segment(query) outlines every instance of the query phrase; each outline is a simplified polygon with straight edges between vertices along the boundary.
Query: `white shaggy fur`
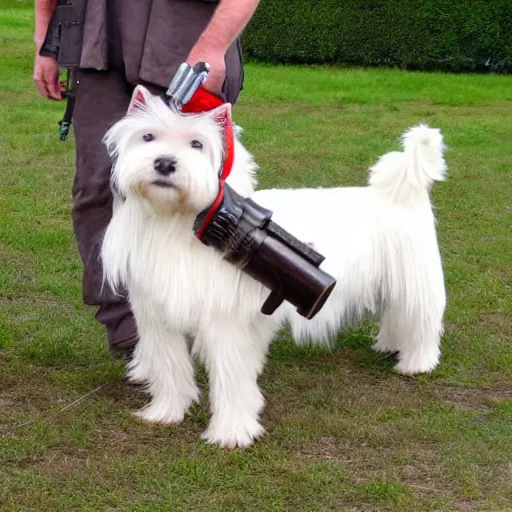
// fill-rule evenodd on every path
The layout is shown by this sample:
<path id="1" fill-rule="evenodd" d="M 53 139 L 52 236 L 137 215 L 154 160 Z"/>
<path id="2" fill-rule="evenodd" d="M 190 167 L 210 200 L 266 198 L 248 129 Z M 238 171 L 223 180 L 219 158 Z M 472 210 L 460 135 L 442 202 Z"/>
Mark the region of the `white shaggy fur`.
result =
<path id="1" fill-rule="evenodd" d="M 253 191 L 256 165 L 241 144 L 236 141 L 234 168 L 227 182 L 237 191 L 275 212 L 272 219 L 303 241 L 311 244 L 326 257 L 321 267 L 337 279 L 337 286 L 321 311 L 311 321 L 299 316 L 291 305 L 284 303 L 270 318 L 259 311 L 269 291 L 195 238 L 192 228 L 196 215 L 214 201 L 218 190 L 218 173 L 222 155 L 221 131 L 214 119 L 219 113 L 185 116 L 172 112 L 163 102 L 140 87 L 135 91 L 145 97 L 145 106 L 133 101 L 127 116 L 108 131 L 105 141 L 114 160 L 112 179 L 113 189 L 121 196 L 103 241 L 102 256 L 106 281 L 114 288 L 126 285 L 141 337 L 127 371 L 131 380 L 147 384 L 152 401 L 137 414 L 146 420 L 167 423 L 179 423 L 199 393 L 194 378 L 191 356 L 196 355 L 204 362 L 209 374 L 212 418 L 203 438 L 224 447 L 247 447 L 264 432 L 258 418 L 265 402 L 256 381 L 262 371 L 269 345 L 281 325 L 288 323 L 297 342 L 327 343 L 341 328 L 359 321 L 366 314 L 379 314 L 382 324 L 373 349 L 380 352 L 397 352 L 397 370 L 406 374 L 429 372 L 438 365 L 446 296 L 429 191 L 434 181 L 444 179 L 443 141 L 439 131 L 420 124 L 403 135 L 403 151 L 385 154 L 371 170 L 369 187 Z M 163 179 L 154 169 L 154 159 L 164 156 L 176 159 L 176 170 Z M 201 141 L 203 149 L 191 148 L 191 140 Z M 150 132 L 155 139 L 146 143 L 142 137 Z"/>

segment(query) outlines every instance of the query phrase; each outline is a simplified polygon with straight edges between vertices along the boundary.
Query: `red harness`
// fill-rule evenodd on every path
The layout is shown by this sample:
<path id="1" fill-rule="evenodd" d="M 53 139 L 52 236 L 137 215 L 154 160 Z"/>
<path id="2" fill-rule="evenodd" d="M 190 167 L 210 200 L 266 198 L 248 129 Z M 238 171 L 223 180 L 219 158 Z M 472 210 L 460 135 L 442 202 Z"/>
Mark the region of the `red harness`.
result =
<path id="1" fill-rule="evenodd" d="M 205 230 L 215 215 L 223 200 L 224 196 L 224 183 L 231 172 L 234 160 L 234 135 L 230 109 L 228 106 L 215 120 L 223 127 L 224 137 L 224 155 L 223 162 L 219 171 L 219 192 L 215 200 L 208 210 L 203 223 L 197 232 L 196 236 L 201 240 Z M 182 108 L 182 112 L 187 113 L 199 113 L 209 111 L 221 106 L 224 104 L 222 100 L 205 89 L 201 85 L 195 92 L 192 97 Z"/>

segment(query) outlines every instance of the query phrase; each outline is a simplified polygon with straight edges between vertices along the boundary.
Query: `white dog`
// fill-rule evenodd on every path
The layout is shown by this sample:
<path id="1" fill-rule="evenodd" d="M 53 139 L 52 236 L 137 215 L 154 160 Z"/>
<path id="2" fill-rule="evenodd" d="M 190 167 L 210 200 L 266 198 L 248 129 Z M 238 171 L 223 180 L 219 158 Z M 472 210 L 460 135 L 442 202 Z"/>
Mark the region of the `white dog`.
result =
<path id="1" fill-rule="evenodd" d="M 349 188 L 254 191 L 256 163 L 239 142 L 235 142 L 235 162 L 228 183 L 239 193 L 274 211 L 273 220 L 298 238 L 313 245 L 326 258 L 321 267 L 337 279 L 337 284 L 322 310 L 311 321 L 299 316 L 291 305 L 284 302 L 271 317 L 259 311 L 270 291 L 196 239 L 192 229 L 195 216 L 213 202 L 218 192 L 218 173 L 223 156 L 222 130 L 214 119 L 225 106 L 205 115 L 181 115 L 170 110 L 161 99 L 138 86 L 126 117 L 113 126 L 104 138 L 114 162 L 111 184 L 120 197 L 103 241 L 102 256 L 106 281 L 114 288 L 125 284 L 141 337 L 128 368 L 129 379 L 146 384 L 152 401 L 137 414 L 145 420 L 172 424 L 180 422 L 199 393 L 194 377 L 192 355 L 198 356 L 208 369 L 212 418 L 203 438 L 224 447 L 249 447 L 264 431 L 258 419 L 265 402 L 256 382 L 263 369 L 268 347 L 279 328 L 287 322 L 297 342 L 327 343 L 342 328 L 374 313 L 380 316 L 380 330 L 373 348 L 380 352 L 397 352 L 397 371 L 407 374 L 430 372 L 438 364 L 446 298 L 442 268 L 429 192 L 434 180 L 444 180 L 443 140 L 439 130 L 421 125 L 410 130 L 403 137 L 403 151 L 386 154 L 372 167 L 368 187 Z"/>

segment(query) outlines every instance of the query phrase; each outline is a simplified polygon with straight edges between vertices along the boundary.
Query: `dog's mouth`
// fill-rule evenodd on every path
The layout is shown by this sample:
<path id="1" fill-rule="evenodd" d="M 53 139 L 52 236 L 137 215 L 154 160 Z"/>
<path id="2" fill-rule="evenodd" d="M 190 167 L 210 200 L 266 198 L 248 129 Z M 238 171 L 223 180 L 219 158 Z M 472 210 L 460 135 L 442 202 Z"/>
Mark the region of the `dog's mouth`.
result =
<path id="1" fill-rule="evenodd" d="M 164 188 L 175 188 L 173 184 L 168 181 L 159 179 L 158 180 L 154 180 L 152 183 L 153 185 Z"/>

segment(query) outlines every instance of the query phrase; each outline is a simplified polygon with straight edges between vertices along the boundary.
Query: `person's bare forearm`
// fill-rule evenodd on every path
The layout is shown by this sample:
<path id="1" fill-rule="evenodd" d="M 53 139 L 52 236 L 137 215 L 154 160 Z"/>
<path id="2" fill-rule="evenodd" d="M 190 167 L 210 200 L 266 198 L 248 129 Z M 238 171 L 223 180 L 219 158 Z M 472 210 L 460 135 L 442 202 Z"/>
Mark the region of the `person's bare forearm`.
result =
<path id="1" fill-rule="evenodd" d="M 45 39 L 48 27 L 57 5 L 57 0 L 35 0 L 35 21 L 34 42 L 36 46 L 36 51 L 39 51 Z"/>
<path id="2" fill-rule="evenodd" d="M 204 84 L 205 88 L 216 94 L 220 94 L 225 75 L 225 66 L 224 57 L 229 47 L 241 33 L 255 12 L 260 0 L 221 0 L 207 26 L 188 55 L 187 61 L 191 66 L 200 61 L 207 61 L 211 66 L 211 72 Z"/>
<path id="3" fill-rule="evenodd" d="M 34 70 L 33 79 L 42 97 L 58 100 L 62 99 L 59 80 L 60 74 L 59 64 L 55 58 L 51 56 L 41 56 L 39 53 L 45 39 L 49 24 L 57 6 L 57 0 L 35 0 L 35 20 L 34 41 L 35 47 Z"/>
<path id="4" fill-rule="evenodd" d="M 217 51 L 225 53 L 230 45 L 241 33 L 253 15 L 258 5 L 260 0 L 221 0 L 214 13 L 209 23 L 198 40 L 196 46 L 211 48 Z"/>

